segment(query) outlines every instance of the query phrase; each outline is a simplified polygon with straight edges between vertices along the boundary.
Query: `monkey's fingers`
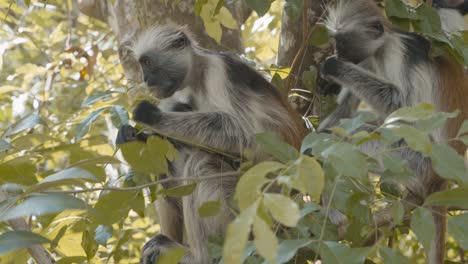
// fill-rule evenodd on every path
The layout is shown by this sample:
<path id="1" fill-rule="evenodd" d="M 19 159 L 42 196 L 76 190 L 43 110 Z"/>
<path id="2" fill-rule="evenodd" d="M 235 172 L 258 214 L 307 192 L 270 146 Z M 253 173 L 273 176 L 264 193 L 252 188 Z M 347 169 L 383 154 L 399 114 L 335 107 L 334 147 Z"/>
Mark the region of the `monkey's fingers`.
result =
<path id="1" fill-rule="evenodd" d="M 164 235 L 160 234 L 155 236 L 146 243 L 143 248 L 142 253 L 140 260 L 140 264 L 156 264 L 160 256 L 168 253 L 172 249 L 182 246 L 176 242 L 172 241 L 171 239 Z"/>
<path id="2" fill-rule="evenodd" d="M 124 125 L 119 129 L 115 142 L 117 145 L 138 140 L 138 133 L 139 131 L 133 127 L 129 125 Z"/>
<path id="3" fill-rule="evenodd" d="M 157 123 L 160 117 L 161 113 L 160 109 L 157 106 L 146 100 L 143 100 L 137 105 L 133 111 L 133 118 L 135 121 L 151 125 Z"/>

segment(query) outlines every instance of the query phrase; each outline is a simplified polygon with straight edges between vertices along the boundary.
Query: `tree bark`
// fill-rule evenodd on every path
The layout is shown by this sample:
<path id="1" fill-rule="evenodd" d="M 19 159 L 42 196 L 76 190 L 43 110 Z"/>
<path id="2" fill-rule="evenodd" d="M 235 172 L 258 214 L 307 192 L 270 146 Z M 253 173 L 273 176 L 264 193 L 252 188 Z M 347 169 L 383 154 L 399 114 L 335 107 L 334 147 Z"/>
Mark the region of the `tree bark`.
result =
<path id="1" fill-rule="evenodd" d="M 289 89 L 299 88 L 304 89 L 301 79 L 302 73 L 307 70 L 312 65 L 319 69 L 319 65 L 321 61 L 333 52 L 331 45 L 324 47 L 317 47 L 307 44 L 310 33 L 316 23 L 318 22 L 324 11 L 322 7 L 330 1 L 328 0 L 322 1 L 304 0 L 304 5 L 302 14 L 296 19 L 289 17 L 287 12 L 283 12 L 280 39 L 278 51 L 277 64 L 284 67 L 291 67 L 292 71 L 288 81 Z M 312 102 L 299 97 L 292 97 L 290 101 L 293 103 L 297 110 L 304 115 L 318 114 L 320 111 L 320 100 L 317 100 L 318 96 L 315 92 L 312 96 L 306 95 Z M 285 2 L 285 10 L 289 3 Z"/>
<path id="2" fill-rule="evenodd" d="M 165 24 L 170 23 L 187 26 L 191 32 L 193 32 L 201 46 L 208 49 L 241 52 L 243 47 L 240 29 L 235 30 L 224 28 L 220 45 L 206 34 L 202 19 L 195 14 L 194 5 L 194 0 L 179 1 L 173 0 L 166 1 L 152 0 L 117 0 L 114 5 L 108 0 L 78 0 L 78 4 L 82 13 L 108 23 L 117 35 L 121 45 L 120 50 L 121 60 L 126 76 L 130 80 L 137 81 L 141 80 L 138 64 L 129 53 L 127 44 L 137 33 L 140 30 L 155 24 Z M 249 16 L 249 11 L 244 1 L 226 0 L 225 5 L 230 11 L 240 26 Z"/>

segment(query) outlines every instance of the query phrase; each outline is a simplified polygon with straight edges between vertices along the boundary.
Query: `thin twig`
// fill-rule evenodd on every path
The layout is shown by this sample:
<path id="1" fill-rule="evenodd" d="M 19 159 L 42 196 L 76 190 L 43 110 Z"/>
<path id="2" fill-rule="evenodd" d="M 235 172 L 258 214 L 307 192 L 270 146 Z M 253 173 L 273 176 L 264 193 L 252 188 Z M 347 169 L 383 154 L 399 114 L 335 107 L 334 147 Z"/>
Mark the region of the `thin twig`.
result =
<path id="1" fill-rule="evenodd" d="M 209 175 L 207 176 L 175 178 L 175 177 L 160 180 L 149 183 L 136 186 L 132 187 L 104 187 L 92 188 L 77 190 L 48 190 L 40 191 L 40 193 L 53 193 L 72 194 L 85 193 L 89 192 L 102 191 L 117 191 L 126 192 L 139 191 L 145 188 L 155 186 L 162 183 L 184 181 L 196 182 L 210 180 L 219 178 L 236 176 L 241 172 L 237 171 L 230 171 L 232 172 L 227 172 Z"/>

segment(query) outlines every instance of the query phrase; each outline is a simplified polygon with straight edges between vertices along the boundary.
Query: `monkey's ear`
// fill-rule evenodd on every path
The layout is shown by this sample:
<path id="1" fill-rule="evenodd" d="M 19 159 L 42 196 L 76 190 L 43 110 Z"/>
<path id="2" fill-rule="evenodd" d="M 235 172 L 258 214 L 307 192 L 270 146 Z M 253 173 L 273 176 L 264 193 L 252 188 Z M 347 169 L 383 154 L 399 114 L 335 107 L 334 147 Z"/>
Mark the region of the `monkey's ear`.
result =
<path id="1" fill-rule="evenodd" d="M 172 42 L 170 47 L 174 49 L 182 49 L 186 47 L 190 46 L 191 42 L 189 38 L 185 32 L 182 31 L 178 33 L 177 36 Z"/>

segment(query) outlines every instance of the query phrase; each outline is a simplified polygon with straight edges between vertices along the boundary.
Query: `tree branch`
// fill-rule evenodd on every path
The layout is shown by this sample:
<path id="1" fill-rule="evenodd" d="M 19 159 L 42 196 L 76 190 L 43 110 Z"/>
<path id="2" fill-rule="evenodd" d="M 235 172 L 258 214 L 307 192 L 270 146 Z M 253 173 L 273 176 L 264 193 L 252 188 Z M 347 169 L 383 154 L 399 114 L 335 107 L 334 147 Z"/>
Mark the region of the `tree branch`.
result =
<path id="1" fill-rule="evenodd" d="M 39 264 L 51 264 L 56 263 L 54 259 L 46 249 L 41 245 L 33 245 L 27 249 L 33 259 Z M 8 221 L 8 222 L 13 229 L 19 231 L 30 231 L 30 227 L 29 226 L 23 218 L 16 218 L 18 219 L 13 219 Z M 2 201 L 8 199 L 8 195 L 4 191 L 0 191 L 0 201 Z"/>
<path id="2" fill-rule="evenodd" d="M 156 181 L 149 183 L 131 187 L 104 187 L 92 188 L 77 190 L 49 190 L 39 191 L 42 193 L 52 193 L 73 194 L 84 193 L 98 191 L 116 191 L 127 192 L 138 191 L 143 189 L 149 187 L 155 186 L 162 183 L 184 181 L 197 182 L 221 178 L 226 177 L 230 177 L 234 176 L 239 175 L 240 171 L 230 171 L 232 172 L 227 172 L 209 175 L 207 176 L 192 176 L 180 178 L 169 178 Z"/>

